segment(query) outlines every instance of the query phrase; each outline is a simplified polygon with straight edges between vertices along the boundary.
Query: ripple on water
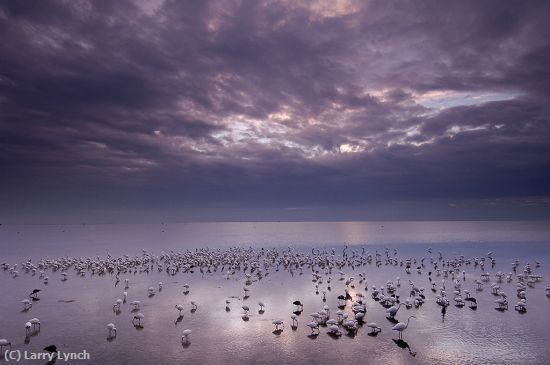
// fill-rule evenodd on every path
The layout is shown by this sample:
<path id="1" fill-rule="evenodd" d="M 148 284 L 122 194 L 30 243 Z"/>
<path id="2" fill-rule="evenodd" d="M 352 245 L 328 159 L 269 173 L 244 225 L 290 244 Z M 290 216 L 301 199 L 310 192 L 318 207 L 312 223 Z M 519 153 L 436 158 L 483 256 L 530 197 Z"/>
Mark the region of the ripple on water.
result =
<path id="1" fill-rule="evenodd" d="M 349 364 L 362 363 L 407 364 L 541 364 L 550 358 L 547 329 L 550 325 L 550 319 L 545 312 L 549 304 L 544 292 L 545 282 L 528 289 L 528 312 L 522 316 L 513 310 L 515 283 L 503 283 L 502 287 L 510 296 L 511 309 L 505 312 L 494 311 L 494 296 L 487 289 L 480 293 L 470 290 L 478 298 L 479 309 L 449 307 L 444 318 L 432 292 L 426 291 L 426 302 L 421 308 L 408 310 L 402 307 L 397 315 L 398 321 L 405 321 L 409 315 L 416 315 L 403 336 L 414 356 L 393 341 L 398 335 L 390 328 L 394 325 L 385 318 L 385 309 L 367 293 L 367 322 L 377 322 L 383 329 L 375 338 L 368 335 L 368 329 L 364 325 L 355 337 L 342 336 L 335 340 L 326 334 L 327 328 L 323 327 L 319 336 L 312 338 L 308 336 L 311 332 L 305 325 L 309 319 L 308 314 L 328 305 L 334 315 L 337 305 L 337 295 L 343 292 L 345 285 L 334 277 L 325 303 L 315 292 L 310 276 L 304 269 L 304 275 L 291 276 L 285 270 L 271 271 L 268 279 L 252 284 L 248 301 L 242 301 L 243 274 L 239 273 L 231 280 L 223 280 L 223 273 L 203 277 L 198 271 L 193 274 L 178 274 L 178 278 L 191 285 L 191 292 L 184 297 L 181 284 L 171 282 L 164 272 L 138 275 L 129 274 L 128 302 L 123 305 L 118 317 L 112 310 L 113 301 L 122 296 L 123 286 L 113 287 L 113 277 L 70 277 L 67 282 L 56 280 L 60 273 L 50 274 L 50 285 L 41 294 L 41 300 L 26 313 L 20 313 L 21 302 L 36 285 L 38 278 L 23 274 L 14 280 L 6 273 L 0 272 L 1 291 L 11 293 L 0 297 L 1 318 L 0 337 L 10 338 L 17 349 L 38 350 L 49 344 L 63 344 L 62 350 L 78 350 L 85 346 L 93 355 L 94 364 L 142 363 L 259 364 Z M 419 286 L 430 287 L 426 275 L 405 275 L 402 267 L 368 265 L 354 270 L 348 267 L 343 268 L 347 276 L 366 271 L 369 285 L 380 286 L 399 275 L 403 281 L 398 293 L 403 299 L 408 297 L 408 278 Z M 42 331 L 25 345 L 21 332 L 25 321 L 36 316 L 42 321 Z M 522 258 L 523 250 L 511 248 L 507 254 L 500 250 L 497 266 L 489 272 L 507 271 L 512 257 Z M 140 299 L 144 316 L 143 329 L 138 331 L 132 326 L 129 302 Z M 298 299 L 304 303 L 305 309 L 294 332 L 290 327 L 290 315 L 295 308 L 292 302 Z M 152 298 L 147 298 L 147 289 L 160 281 L 166 282 L 165 287 Z M 285 329 L 278 335 L 274 335 L 271 320 L 279 318 L 285 321 Z M 479 277 L 480 270 L 470 267 L 466 287 L 472 289 L 473 279 Z M 106 323 L 116 323 L 117 337 L 108 342 Z M 185 327 L 193 330 L 187 346 L 181 346 L 181 333 Z M 180 322 L 174 322 L 178 314 L 174 307 L 178 302 L 185 306 L 185 315 Z M 250 306 L 250 320 L 244 323 L 241 308 L 243 302 Z M 259 300 L 266 302 L 265 315 L 257 314 Z M 410 248 L 410 256 L 424 255 L 425 249 Z M 190 300 L 196 301 L 200 308 L 194 313 L 190 313 Z M 59 305 L 58 298 L 78 301 L 70 305 Z M 544 274 L 550 265 L 547 255 L 542 257 Z M 483 249 L 470 248 L 472 255 L 482 254 L 490 249 Z M 356 285 L 353 295 L 357 292 L 365 293 L 363 285 Z M 231 311 L 225 312 L 225 300 L 229 298 Z M 446 253 L 446 246 L 436 248 Z M 461 252 L 460 247 L 456 246 L 451 250 Z"/>

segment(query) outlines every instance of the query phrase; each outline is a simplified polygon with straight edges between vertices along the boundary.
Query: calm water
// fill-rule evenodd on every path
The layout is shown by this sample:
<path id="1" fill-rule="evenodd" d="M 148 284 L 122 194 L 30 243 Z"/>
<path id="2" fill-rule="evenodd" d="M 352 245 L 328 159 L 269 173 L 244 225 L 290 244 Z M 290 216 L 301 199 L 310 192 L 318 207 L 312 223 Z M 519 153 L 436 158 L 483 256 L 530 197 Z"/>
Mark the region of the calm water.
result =
<path id="1" fill-rule="evenodd" d="M 345 243 L 360 251 L 362 246 L 371 252 L 397 249 L 399 258 L 430 257 L 425 249 L 432 246 L 434 258 L 440 250 L 447 259 L 463 254 L 468 258 L 480 257 L 492 250 L 498 264 L 487 272 L 510 272 L 512 259 L 520 259 L 518 271 L 531 261 L 533 271 L 544 276 L 543 280 L 527 290 L 527 313 L 521 314 L 512 309 L 516 301 L 516 280 L 500 285 L 509 296 L 510 310 L 503 312 L 495 310 L 489 283 L 482 292 L 476 292 L 474 281 L 481 273 L 480 267 L 468 266 L 465 285 L 478 299 L 478 310 L 449 306 L 444 317 L 436 303 L 426 274 L 406 274 L 401 266 L 367 264 L 358 268 L 343 267 L 347 277 L 366 272 L 369 291 L 365 292 L 364 284 L 358 284 L 350 293 L 363 292 L 368 296 L 366 322 L 376 321 L 383 329 L 377 337 L 368 336 L 368 327 L 361 328 L 355 337 L 343 336 L 337 339 L 327 335 L 323 326 L 319 336 L 312 338 L 306 325 L 310 313 L 321 310 L 327 303 L 333 314 L 337 308 L 337 297 L 346 287 L 335 272 L 326 303 L 315 292 L 311 271 L 305 270 L 303 274 L 271 270 L 269 275 L 251 285 L 249 298 L 243 301 L 244 274 L 238 273 L 226 281 L 221 272 L 168 275 L 163 273 L 121 275 L 129 278 L 128 301 L 141 300 L 144 329 L 134 329 L 128 304 L 124 304 L 119 315 L 111 311 L 114 301 L 122 296 L 124 284 L 115 285 L 114 277 L 109 275 L 79 277 L 70 272 L 67 281 L 62 282 L 60 272 L 47 272 L 50 280 L 46 286 L 37 276 L 22 273 L 14 279 L 6 271 L 0 272 L 0 338 L 10 339 L 14 349 L 37 351 L 52 343 L 65 352 L 86 350 L 91 353 L 92 364 L 144 363 L 251 364 L 326 364 L 363 363 L 408 364 L 550 364 L 550 315 L 550 300 L 544 295 L 550 272 L 550 222 L 344 222 L 324 223 L 239 223 L 71 226 L 0 226 L 1 262 L 17 263 L 29 258 L 75 256 L 137 255 L 143 249 L 154 252 L 200 247 L 221 248 L 237 245 L 283 249 L 290 245 L 307 253 L 311 247 L 335 247 L 339 256 Z M 417 309 L 400 309 L 397 319 L 404 320 L 412 313 L 416 316 L 403 336 L 411 350 L 401 348 L 393 341 L 397 336 L 385 315 L 385 309 L 370 297 L 371 285 L 382 286 L 397 276 L 403 279 L 397 294 L 404 298 L 408 297 L 408 280 L 426 288 L 426 303 Z M 42 288 L 41 299 L 27 312 L 21 312 L 21 302 L 33 288 Z M 41 331 L 25 342 L 24 322 L 36 316 L 42 321 Z M 300 299 L 306 306 L 295 331 L 291 327 L 292 301 Z M 114 340 L 108 341 L 106 325 L 109 321 L 116 323 L 118 334 Z M 286 328 L 279 336 L 273 333 L 273 319 L 284 319 Z M 159 280 L 164 282 L 164 289 L 151 298 L 146 295 L 148 286 L 156 287 Z M 180 343 L 182 329 L 193 329 L 188 347 Z M 174 304 L 185 304 L 184 319 L 178 323 Z M 251 314 L 248 322 L 242 319 L 242 303 L 250 306 Z M 258 313 L 258 300 L 265 302 L 267 308 L 263 314 Z M 200 307 L 193 314 L 190 310 L 190 300 L 196 301 Z M 191 284 L 190 294 L 182 294 L 184 282 Z M 231 302 L 229 313 L 225 309 L 225 300 L 232 297 Z M 535 269 L 534 260 L 540 261 L 541 267 Z M 439 284 L 442 277 L 434 277 Z"/>

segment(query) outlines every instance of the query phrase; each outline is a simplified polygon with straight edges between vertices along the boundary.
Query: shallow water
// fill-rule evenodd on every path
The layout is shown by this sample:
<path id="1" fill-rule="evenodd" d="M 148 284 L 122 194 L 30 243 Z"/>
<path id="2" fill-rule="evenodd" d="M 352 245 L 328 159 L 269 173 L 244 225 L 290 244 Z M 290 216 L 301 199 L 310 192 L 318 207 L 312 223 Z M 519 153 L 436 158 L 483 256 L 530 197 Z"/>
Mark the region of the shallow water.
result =
<path id="1" fill-rule="evenodd" d="M 271 269 L 269 275 L 250 285 L 250 297 L 243 301 L 244 274 L 238 273 L 227 280 L 220 271 L 203 275 L 198 271 L 170 276 L 164 272 L 122 275 L 120 279 L 129 278 L 128 300 L 118 315 L 111 310 L 115 300 L 122 297 L 123 280 L 117 286 L 113 275 L 80 277 L 71 272 L 63 283 L 59 272 L 47 272 L 50 279 L 47 285 L 35 275 L 21 273 L 17 278 L 12 278 L 7 271 L 0 272 L 0 338 L 10 339 L 14 349 L 37 351 L 53 343 L 63 352 L 88 350 L 92 360 L 73 363 L 113 364 L 124 363 L 276 364 L 382 363 L 386 364 L 544 364 L 550 362 L 549 334 L 550 318 L 547 314 L 550 302 L 545 293 L 550 271 L 550 231 L 548 222 L 471 222 L 375 223 L 340 222 L 336 223 L 249 223 L 105 226 L 0 226 L 1 260 L 13 264 L 28 258 L 99 255 L 141 254 L 142 248 L 159 254 L 161 250 L 182 250 L 199 246 L 222 247 L 237 245 L 268 247 L 292 245 L 307 253 L 313 247 L 335 247 L 339 256 L 345 243 L 360 252 L 363 246 L 371 252 L 397 249 L 399 258 L 428 257 L 427 248 L 432 246 L 434 258 L 440 250 L 447 259 L 463 254 L 468 258 L 481 257 L 493 250 L 497 266 L 485 268 L 489 272 L 510 272 L 512 259 L 520 259 L 519 272 L 528 261 L 535 272 L 544 276 L 543 280 L 527 290 L 527 313 L 521 314 L 514 310 L 516 281 L 499 284 L 509 296 L 510 310 L 501 312 L 494 309 L 495 298 L 487 283 L 481 292 L 476 292 L 474 282 L 482 271 L 472 265 L 466 267 L 467 276 L 464 285 L 478 300 L 478 310 L 449 306 L 443 317 L 425 272 L 406 274 L 402 266 L 368 264 L 357 268 L 345 267 L 341 270 L 357 279 L 352 295 L 358 292 L 366 293 L 367 305 L 366 322 L 377 322 L 383 329 L 376 337 L 369 336 L 369 328 L 362 326 L 355 337 L 343 336 L 334 338 L 326 334 L 327 328 L 321 327 L 320 336 L 312 337 L 306 325 L 310 313 L 321 310 L 325 304 L 331 308 L 331 318 L 337 309 L 337 296 L 343 293 L 345 286 L 335 271 L 326 303 L 316 293 L 310 269 L 302 273 Z M 418 287 L 426 287 L 426 303 L 419 308 L 401 309 L 396 318 L 402 321 L 415 314 L 403 336 L 409 349 L 399 347 L 390 321 L 385 318 L 385 308 L 371 298 L 372 285 L 381 286 L 398 276 L 402 278 L 397 294 L 404 298 L 408 297 L 410 278 Z M 135 329 L 128 303 L 140 299 L 144 316 L 143 329 Z M 36 316 L 42 321 L 41 330 L 26 342 L 24 322 Z M 41 288 L 40 298 L 28 312 L 22 312 L 21 302 L 33 288 Z M 305 307 L 296 330 L 291 328 L 292 301 L 300 299 Z M 117 337 L 108 341 L 106 325 L 109 321 L 117 325 Z M 152 297 L 147 297 L 147 288 L 160 282 L 164 283 L 162 290 Z M 273 319 L 283 319 L 286 324 L 281 334 L 274 334 Z M 192 329 L 189 344 L 181 346 L 181 332 L 187 328 Z M 185 306 L 183 320 L 176 322 L 178 302 Z M 242 320 L 244 302 L 251 307 L 249 321 Z M 358 273 L 366 272 L 367 282 L 358 283 Z M 258 300 L 266 304 L 265 313 L 258 313 Z M 183 294 L 183 283 L 190 283 L 190 294 Z M 190 300 L 198 302 L 198 309 L 192 314 Z M 230 311 L 226 311 L 224 301 L 231 297 Z M 541 267 L 535 269 L 534 260 L 540 261 Z M 443 277 L 433 276 L 438 285 Z M 446 278 L 447 287 L 452 287 L 451 280 Z M 320 287 L 326 291 L 326 281 Z"/>
<path id="2" fill-rule="evenodd" d="M 301 246 L 370 245 L 463 243 L 487 243 L 550 242 L 550 221 L 533 221 L 519 222 L 515 221 L 497 222 L 464 221 L 454 222 L 266 222 L 210 223 L 100 225 L 29 225 L 25 226 L 9 225 L 0 226 L 1 257 L 8 258 L 48 257 L 90 255 L 105 255 L 109 252 L 116 255 L 140 253 L 141 249 L 152 250 L 177 250 L 199 247 L 258 246 L 264 247 L 285 246 Z"/>

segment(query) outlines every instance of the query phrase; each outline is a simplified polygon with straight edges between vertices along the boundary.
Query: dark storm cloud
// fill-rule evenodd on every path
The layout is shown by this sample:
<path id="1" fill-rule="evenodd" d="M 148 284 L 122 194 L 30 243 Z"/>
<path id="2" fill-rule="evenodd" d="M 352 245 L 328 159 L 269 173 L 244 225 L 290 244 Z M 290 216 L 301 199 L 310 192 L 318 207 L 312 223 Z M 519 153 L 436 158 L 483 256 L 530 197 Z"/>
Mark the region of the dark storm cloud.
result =
<path id="1" fill-rule="evenodd" d="M 546 24 L 550 11 L 548 2 L 483 1 L 442 3 L 437 1 L 166 1 L 0 1 L 0 153 L 2 216 L 22 215 L 35 208 L 47 214 L 52 206 L 86 217 L 88 211 L 105 212 L 120 208 L 163 211 L 202 206 L 223 209 L 246 207 L 255 212 L 267 207 L 334 207 L 342 205 L 436 200 L 454 206 L 483 206 L 480 202 L 504 199 L 509 209 L 539 200 L 537 215 L 547 216 L 550 179 L 550 70 L 550 31 Z"/>

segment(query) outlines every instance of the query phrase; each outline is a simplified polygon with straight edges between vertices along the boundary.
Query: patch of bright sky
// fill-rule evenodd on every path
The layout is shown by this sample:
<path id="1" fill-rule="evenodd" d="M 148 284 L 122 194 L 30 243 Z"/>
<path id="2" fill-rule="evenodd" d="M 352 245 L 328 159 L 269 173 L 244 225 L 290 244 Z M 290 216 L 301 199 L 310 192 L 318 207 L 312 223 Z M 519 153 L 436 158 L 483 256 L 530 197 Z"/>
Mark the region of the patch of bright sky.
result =
<path id="1" fill-rule="evenodd" d="M 252 137 L 250 125 L 248 123 L 241 121 L 234 121 L 230 124 L 230 129 L 215 133 L 211 136 L 223 142 L 227 142 L 234 143 L 239 143 Z"/>
<path id="2" fill-rule="evenodd" d="M 310 20 L 319 20 L 321 21 L 327 18 L 341 17 L 358 12 L 363 4 L 362 0 L 312 0 L 314 1 L 306 0 L 285 0 L 281 1 L 289 8 L 304 8 L 308 10 L 310 14 Z"/>
<path id="3" fill-rule="evenodd" d="M 509 100 L 510 100 L 522 95 L 516 92 L 464 92 L 452 91 L 432 91 L 421 94 L 415 94 L 414 97 L 415 102 L 428 108 L 435 109 L 442 109 L 459 106 L 482 104 L 487 102 Z"/>
<path id="4" fill-rule="evenodd" d="M 357 144 L 346 143 L 339 146 L 339 152 L 342 153 L 352 153 L 363 152 L 365 149 L 366 148 L 362 146 Z"/>
<path id="5" fill-rule="evenodd" d="M 476 131 L 489 129 L 489 125 L 485 124 L 486 125 L 476 126 L 475 127 L 465 126 L 453 125 L 452 127 L 447 130 L 447 134 L 451 137 L 452 137 L 460 133 Z"/>
<path id="6" fill-rule="evenodd" d="M 270 124 L 263 120 L 248 118 L 244 116 L 233 116 L 224 120 L 222 124 L 230 126 L 230 128 L 213 134 L 212 136 L 225 146 L 230 147 L 237 144 L 243 144 L 256 143 L 261 144 L 269 148 L 279 148 L 283 147 L 298 151 L 306 158 L 311 159 L 327 155 L 331 153 L 320 146 L 309 146 L 303 145 L 292 140 L 289 136 L 294 131 L 282 123 L 292 118 L 287 112 L 273 113 L 269 116 Z M 354 146 L 349 145 L 350 152 L 358 152 Z"/>
<path id="7" fill-rule="evenodd" d="M 136 5 L 146 14 L 150 16 L 154 15 L 159 8 L 163 5 L 164 1 L 165 0 L 137 0 Z"/>
<path id="8" fill-rule="evenodd" d="M 359 10 L 361 5 L 360 1 L 354 0 L 317 0 L 310 3 L 309 8 L 311 12 L 320 18 L 327 18 L 338 17 L 347 15 L 355 13 Z"/>
<path id="9" fill-rule="evenodd" d="M 286 124 L 286 122 L 293 119 L 293 113 L 287 106 L 279 111 L 268 115 L 267 121 L 247 117 L 243 115 L 235 115 L 223 120 L 221 124 L 230 127 L 211 136 L 226 146 L 253 142 L 272 147 L 280 146 L 300 150 L 305 157 L 312 158 L 334 153 L 347 154 L 359 153 L 371 149 L 366 142 L 361 140 L 349 141 L 340 145 L 336 150 L 330 151 L 315 147 L 302 145 L 290 138 L 292 132 Z M 411 93 L 413 101 L 434 111 L 456 106 L 481 104 L 486 102 L 513 99 L 521 94 L 510 92 L 468 92 L 446 91 L 433 91 L 421 94 Z M 435 139 L 419 140 L 411 140 L 410 137 L 417 136 L 420 132 L 417 125 L 403 130 L 390 130 L 390 132 L 397 132 L 398 136 L 387 142 L 387 147 L 396 144 L 405 144 L 420 146 L 433 143 Z M 340 110 L 336 104 L 320 120 L 329 119 L 334 126 L 339 124 L 340 119 L 345 120 L 346 115 L 355 111 L 351 110 Z M 470 127 L 466 126 L 452 126 L 447 132 L 446 137 L 452 137 L 459 133 L 475 131 L 489 128 L 485 126 Z M 385 102 L 388 90 L 382 90 L 378 92 L 369 90 L 369 94 Z M 307 120 L 308 127 L 323 123 L 315 119 Z M 201 151 L 209 150 L 203 148 L 194 150 Z M 333 115 L 334 109 L 338 109 L 338 113 Z"/>
<path id="10" fill-rule="evenodd" d="M 222 121 L 222 124 L 230 128 L 211 135 L 225 144 L 230 143 L 245 143 L 252 141 L 264 144 L 268 144 L 280 139 L 284 139 L 285 134 L 289 133 L 289 129 L 284 124 L 278 123 L 290 119 L 290 115 L 283 112 L 269 115 L 270 124 L 263 120 L 248 118 L 242 115 L 236 116 L 232 116 Z"/>

